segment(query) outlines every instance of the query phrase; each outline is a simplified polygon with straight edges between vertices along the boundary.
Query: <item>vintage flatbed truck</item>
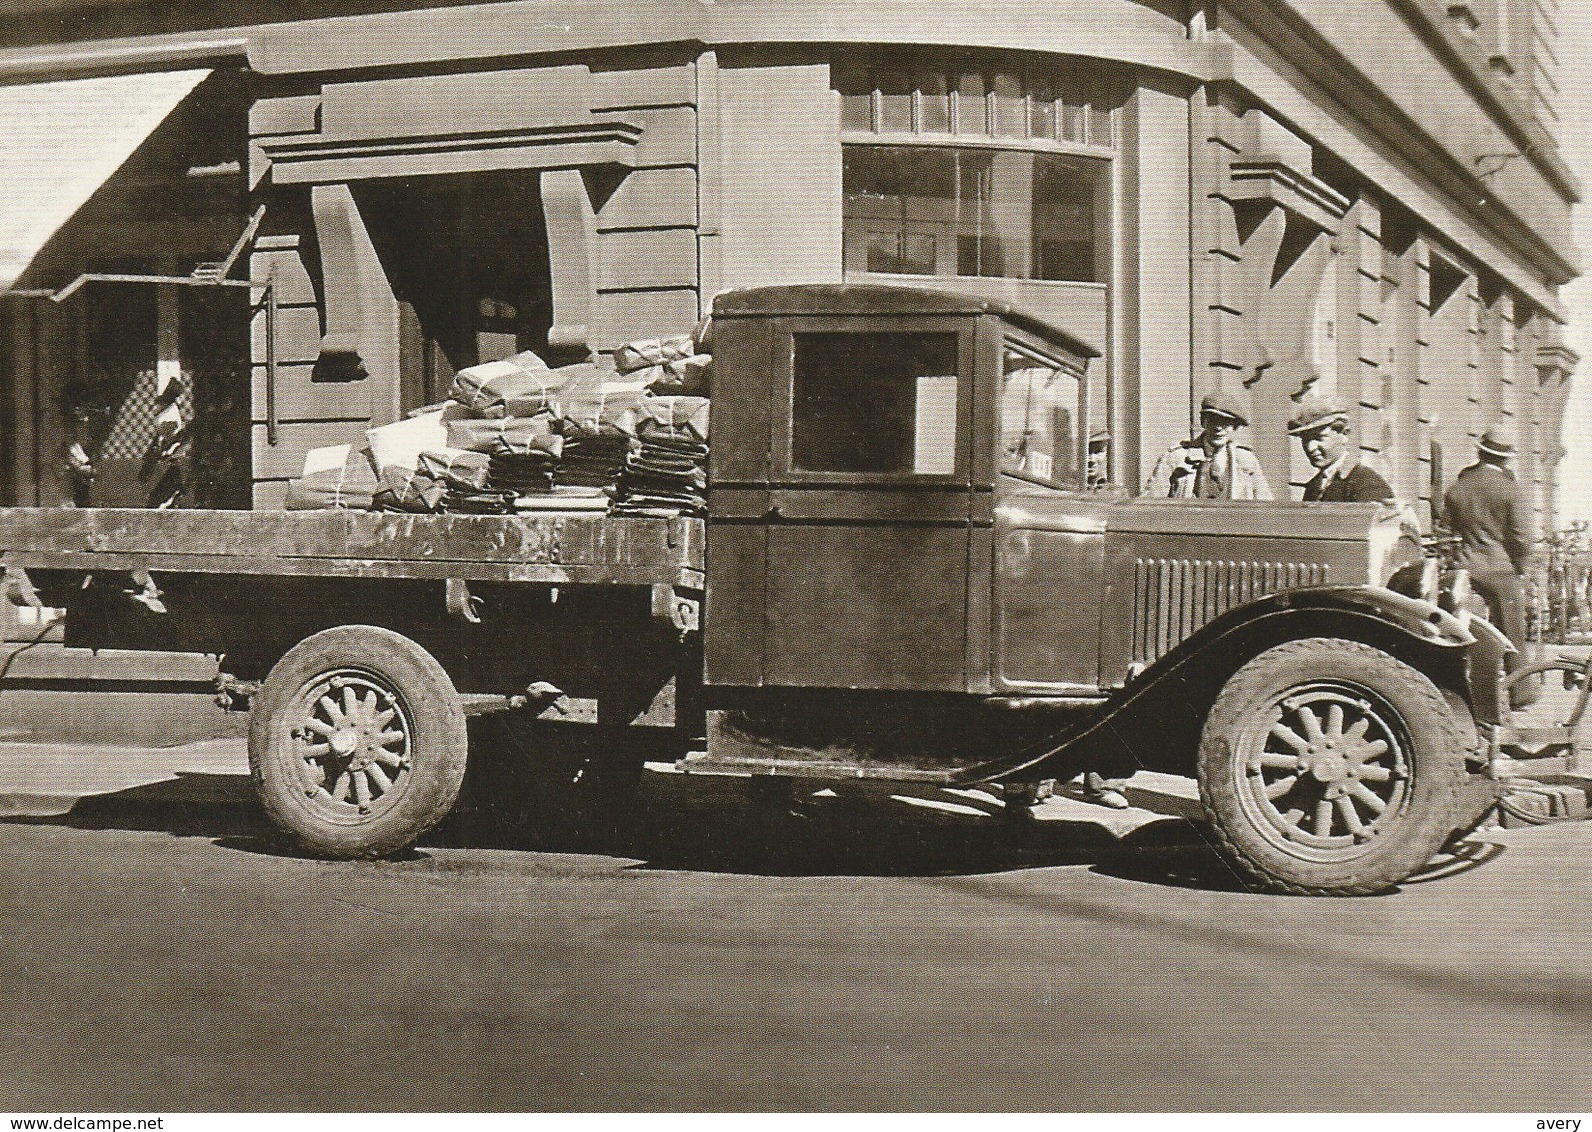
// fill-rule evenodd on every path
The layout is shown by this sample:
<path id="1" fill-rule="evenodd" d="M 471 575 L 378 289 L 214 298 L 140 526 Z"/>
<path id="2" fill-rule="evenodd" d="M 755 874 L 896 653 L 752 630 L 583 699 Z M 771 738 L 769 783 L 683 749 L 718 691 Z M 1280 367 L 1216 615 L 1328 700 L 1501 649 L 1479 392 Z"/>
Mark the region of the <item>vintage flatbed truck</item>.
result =
<path id="1" fill-rule="evenodd" d="M 1405 879 L 1478 814 L 1474 797 L 1503 708 L 1504 638 L 1485 623 L 1467 624 L 1431 602 L 1430 577 L 1397 518 L 1374 506 L 1132 500 L 1122 491 L 1087 490 L 1090 346 L 1000 303 L 909 287 L 810 285 L 731 292 L 715 301 L 713 418 L 707 520 L 553 513 L 517 517 L 322 513 L 0 509 L 0 558 L 13 599 L 65 605 L 70 641 L 220 653 L 226 692 L 249 705 L 252 773 L 268 815 L 308 851 L 336 857 L 383 856 L 411 844 L 450 811 L 465 773 L 469 713 L 594 703 L 597 727 L 662 722 L 678 770 L 777 779 L 1023 785 L 1089 768 L 1152 766 L 1194 775 L 1221 850 L 1248 876 L 1277 890 L 1327 894 L 1373 893 Z"/>

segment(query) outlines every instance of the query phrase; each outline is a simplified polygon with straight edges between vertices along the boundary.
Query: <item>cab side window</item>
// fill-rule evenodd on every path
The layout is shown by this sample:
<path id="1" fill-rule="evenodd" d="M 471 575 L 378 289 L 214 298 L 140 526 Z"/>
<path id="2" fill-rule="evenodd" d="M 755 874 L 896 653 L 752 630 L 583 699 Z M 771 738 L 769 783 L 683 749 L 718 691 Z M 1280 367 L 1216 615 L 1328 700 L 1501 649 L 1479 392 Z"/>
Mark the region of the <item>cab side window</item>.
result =
<path id="1" fill-rule="evenodd" d="M 1084 484 L 1079 462 L 1080 437 L 1085 426 L 1083 370 L 1013 345 L 1005 351 L 1000 402 L 1000 470 L 1005 474 L 1061 489 L 1080 489 Z"/>
<path id="2" fill-rule="evenodd" d="M 954 333 L 871 332 L 867 333 L 814 332 L 794 334 L 791 433 L 791 463 L 793 471 L 891 476 L 914 475 L 951 475 L 956 472 L 958 335 Z"/>

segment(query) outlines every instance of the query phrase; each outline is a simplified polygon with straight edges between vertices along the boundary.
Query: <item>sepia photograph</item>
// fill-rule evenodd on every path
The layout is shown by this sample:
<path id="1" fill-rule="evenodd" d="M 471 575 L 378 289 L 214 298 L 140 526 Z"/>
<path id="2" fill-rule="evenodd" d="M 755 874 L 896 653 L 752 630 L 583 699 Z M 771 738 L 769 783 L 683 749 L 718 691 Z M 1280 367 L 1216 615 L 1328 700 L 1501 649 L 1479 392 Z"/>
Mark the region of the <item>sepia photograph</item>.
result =
<path id="1" fill-rule="evenodd" d="M 1576 1132 L 1592 1111 L 1592 385 L 1591 0 L 0 0 L 0 1116 L 7 1132 L 152 1132 L 254 1128 L 265 1114 L 465 1120 L 793 1114 L 1056 1114 L 1087 1129 L 1283 1114 L 1350 1119 L 1448 1113 L 1457 1127 Z"/>

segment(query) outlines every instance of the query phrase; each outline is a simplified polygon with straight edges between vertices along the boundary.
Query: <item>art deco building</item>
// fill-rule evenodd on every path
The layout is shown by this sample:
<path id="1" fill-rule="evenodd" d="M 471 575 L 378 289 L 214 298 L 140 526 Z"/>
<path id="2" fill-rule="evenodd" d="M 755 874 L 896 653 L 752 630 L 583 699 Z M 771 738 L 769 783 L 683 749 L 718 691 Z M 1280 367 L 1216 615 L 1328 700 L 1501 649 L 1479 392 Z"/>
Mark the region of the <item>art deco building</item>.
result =
<path id="1" fill-rule="evenodd" d="M 9 0 L 0 23 L 0 355 L 0 500 L 48 504 L 72 498 L 60 453 L 77 436 L 102 467 L 91 502 L 127 502 L 138 494 L 136 462 L 158 417 L 192 418 L 197 505 L 274 505 L 307 452 L 440 398 L 454 369 L 527 347 L 565 357 L 691 327 L 721 289 L 794 281 L 890 280 L 996 295 L 1075 332 L 1103 350 L 1079 409 L 1088 432 L 1109 432 L 1111 478 L 1134 489 L 1163 448 L 1188 435 L 1201 395 L 1222 387 L 1252 406 L 1251 442 L 1274 486 L 1302 483 L 1309 473 L 1283 431 L 1298 396 L 1312 385 L 1355 405 L 1358 442 L 1407 499 L 1430 501 L 1433 482 L 1470 462 L 1474 438 L 1496 417 L 1513 421 L 1542 523 L 1551 522 L 1560 420 L 1573 364 L 1557 289 L 1577 272 L 1569 215 L 1579 188 L 1555 147 L 1554 0 L 1005 0 L 518 0 L 458 5 L 359 0 Z"/>

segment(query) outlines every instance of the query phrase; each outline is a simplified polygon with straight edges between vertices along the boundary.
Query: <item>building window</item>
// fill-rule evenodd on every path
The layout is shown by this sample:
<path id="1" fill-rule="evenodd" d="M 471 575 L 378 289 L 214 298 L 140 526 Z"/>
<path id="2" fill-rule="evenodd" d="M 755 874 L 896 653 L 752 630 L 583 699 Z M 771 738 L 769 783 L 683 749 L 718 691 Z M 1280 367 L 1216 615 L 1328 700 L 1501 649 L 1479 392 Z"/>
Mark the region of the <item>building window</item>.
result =
<path id="1" fill-rule="evenodd" d="M 915 146 L 845 145 L 844 150 L 844 270 L 851 272 L 1102 282 L 1106 279 L 1104 226 L 1107 220 L 1108 162 L 1094 158 L 1028 150 Z"/>
<path id="2" fill-rule="evenodd" d="M 1121 104 L 1123 94 L 1093 64 L 1030 60 L 1019 57 L 971 59 L 958 66 L 901 56 L 883 59 L 842 59 L 835 68 L 835 84 L 842 100 L 842 128 L 849 132 L 934 134 L 1050 141 L 1108 148 L 1115 145 L 1115 108 Z"/>

